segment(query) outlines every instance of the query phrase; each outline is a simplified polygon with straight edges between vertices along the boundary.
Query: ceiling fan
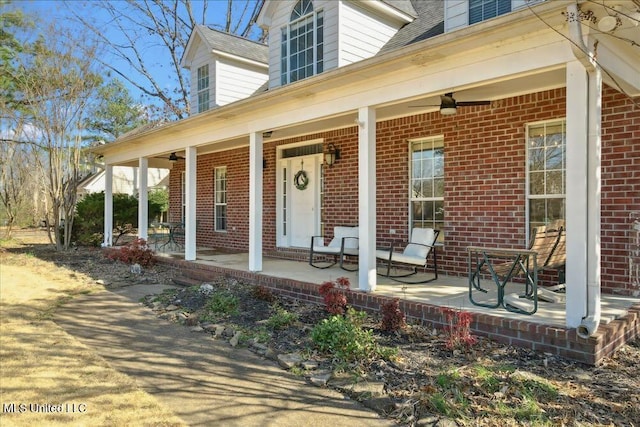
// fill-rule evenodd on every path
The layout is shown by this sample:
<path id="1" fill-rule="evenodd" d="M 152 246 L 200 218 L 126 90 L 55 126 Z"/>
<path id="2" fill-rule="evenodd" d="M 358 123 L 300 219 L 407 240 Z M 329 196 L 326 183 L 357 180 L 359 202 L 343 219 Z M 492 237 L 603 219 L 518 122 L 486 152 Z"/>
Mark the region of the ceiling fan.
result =
<path id="1" fill-rule="evenodd" d="M 177 156 L 175 152 L 173 152 L 168 156 L 170 157 L 157 157 L 155 158 L 162 159 L 167 159 L 172 162 L 175 162 L 181 159 L 185 159 L 185 158 L 181 156 Z"/>
<path id="2" fill-rule="evenodd" d="M 450 92 L 440 96 L 442 102 L 438 105 L 414 105 L 409 107 L 413 107 L 440 106 L 440 113 L 443 115 L 455 115 L 457 112 L 457 107 L 471 106 L 490 105 L 491 101 L 486 100 L 478 101 L 462 101 L 458 102 L 453 98 L 453 94 L 454 93 Z"/>

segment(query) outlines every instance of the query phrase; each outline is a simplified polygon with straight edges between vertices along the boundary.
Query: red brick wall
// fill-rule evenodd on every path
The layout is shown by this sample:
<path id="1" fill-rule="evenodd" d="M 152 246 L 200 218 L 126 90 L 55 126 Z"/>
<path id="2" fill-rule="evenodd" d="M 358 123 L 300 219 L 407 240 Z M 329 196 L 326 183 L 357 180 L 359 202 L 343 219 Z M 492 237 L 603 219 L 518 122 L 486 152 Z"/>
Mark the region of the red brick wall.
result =
<path id="1" fill-rule="evenodd" d="M 631 225 L 630 212 L 640 213 L 640 106 L 640 98 L 636 100 L 635 107 L 632 100 L 610 88 L 603 92 L 602 125 L 602 181 L 601 230 L 602 284 L 603 292 L 640 295 L 640 287 L 632 287 L 629 269 L 629 247 L 631 240 Z"/>
<path id="2" fill-rule="evenodd" d="M 455 275 L 466 275 L 466 247 L 470 245 L 490 245 L 519 248 L 526 246 L 525 129 L 527 123 L 565 117 L 565 89 L 561 88 L 502 100 L 496 106 L 460 107 L 457 116 L 443 116 L 436 112 L 377 123 L 377 239 L 381 241 L 406 240 L 408 233 L 408 209 L 409 139 L 443 135 L 445 144 L 445 247 L 439 260 L 443 272 Z M 602 282 L 603 292 L 633 294 L 628 275 L 629 211 L 640 211 L 640 111 L 629 99 L 606 87 L 603 100 Z M 248 148 L 198 156 L 198 177 L 197 204 L 199 224 L 198 245 L 248 249 Z M 355 127 L 270 143 L 265 141 L 264 154 L 267 161 L 264 177 L 263 245 L 265 251 L 275 250 L 275 200 L 276 146 L 323 137 L 325 146 L 332 143 L 341 150 L 341 159 L 332 167 L 325 169 L 325 200 L 323 220 L 329 233 L 335 225 L 358 223 L 358 186 L 357 131 Z M 213 170 L 215 166 L 228 166 L 228 232 L 213 232 Z M 185 164 L 178 161 L 171 173 L 171 214 L 180 215 L 180 172 Z"/>

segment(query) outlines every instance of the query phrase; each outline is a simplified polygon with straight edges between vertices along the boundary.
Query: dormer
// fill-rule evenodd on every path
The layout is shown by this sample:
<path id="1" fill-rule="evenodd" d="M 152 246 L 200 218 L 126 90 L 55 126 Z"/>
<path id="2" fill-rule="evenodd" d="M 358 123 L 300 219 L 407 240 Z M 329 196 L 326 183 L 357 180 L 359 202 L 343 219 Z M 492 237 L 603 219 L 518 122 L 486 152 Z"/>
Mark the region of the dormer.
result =
<path id="1" fill-rule="evenodd" d="M 249 97 L 265 84 L 268 78 L 268 49 L 266 45 L 230 34 L 215 30 L 199 24 L 194 28 L 184 53 L 181 63 L 182 67 L 190 70 L 191 92 L 190 96 L 191 108 L 191 114 L 195 114 Z"/>
<path id="2" fill-rule="evenodd" d="M 444 0 L 445 4 L 445 32 L 447 32 L 488 20 L 496 17 L 525 7 L 533 3 L 537 3 L 545 0 L 448 0 Z"/>
<path id="3" fill-rule="evenodd" d="M 258 24 L 269 33 L 269 88 L 281 86 L 319 74 L 326 71 L 350 64 L 376 55 L 402 27 L 411 22 L 418 16 L 410 0 L 308 0 L 288 1 L 266 0 L 258 18 Z"/>

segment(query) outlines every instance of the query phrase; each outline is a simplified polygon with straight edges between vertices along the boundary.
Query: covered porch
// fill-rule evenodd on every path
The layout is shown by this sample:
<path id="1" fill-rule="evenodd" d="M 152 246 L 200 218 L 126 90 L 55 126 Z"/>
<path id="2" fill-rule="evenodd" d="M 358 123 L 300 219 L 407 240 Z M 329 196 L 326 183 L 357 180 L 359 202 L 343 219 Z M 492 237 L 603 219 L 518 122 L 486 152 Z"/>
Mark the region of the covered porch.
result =
<path id="1" fill-rule="evenodd" d="M 566 328 L 566 304 L 540 301 L 536 313 L 532 315 L 519 314 L 499 308 L 492 309 L 475 305 L 470 301 L 468 277 L 440 275 L 437 280 L 424 284 L 403 284 L 381 276 L 377 276 L 377 287 L 374 293 L 358 290 L 358 272 L 344 270 L 336 266 L 325 269 L 312 268 L 307 262 L 267 256 L 263 260 L 262 272 L 252 272 L 248 266 L 249 253 L 245 252 L 218 251 L 210 248 L 198 248 L 194 261 L 185 261 L 183 252 L 160 251 L 156 253 L 159 262 L 172 265 L 180 270 L 184 284 L 207 282 L 221 276 L 233 277 L 271 288 L 282 294 L 309 301 L 322 303 L 317 288 L 324 282 L 346 277 L 352 285 L 348 299 L 350 304 L 360 309 L 366 309 L 376 312 L 383 303 L 391 299 L 398 298 L 409 322 L 416 322 L 440 328 L 447 326 L 442 309 L 447 308 L 473 313 L 472 330 L 474 334 L 487 337 L 497 341 L 522 347 L 526 347 L 590 364 L 596 364 L 640 332 L 640 299 L 626 296 L 602 295 L 601 304 L 601 323 L 597 333 L 586 339 L 578 336 L 575 329 Z M 495 286 L 488 279 L 482 282 L 488 291 L 485 298 L 489 302 L 497 300 Z M 506 288 L 511 292 L 522 292 L 525 288 L 523 283 L 509 283 Z M 418 274 L 427 278 L 433 277 L 433 273 L 427 271 Z"/>
<path id="2" fill-rule="evenodd" d="M 192 278 L 204 281 L 220 273 L 247 279 L 295 296 L 318 301 L 317 284 L 343 276 L 350 278 L 354 306 L 376 310 L 386 298 L 401 297 L 404 311 L 411 319 L 442 324 L 442 306 L 475 312 L 473 331 L 517 345 L 526 345 L 593 364 L 639 332 L 637 311 L 609 313 L 609 296 L 601 296 L 601 264 L 619 258 L 622 218 L 627 213 L 610 205 L 602 228 L 601 126 L 603 98 L 608 103 L 608 129 L 621 128 L 614 123 L 620 90 L 637 97 L 639 86 L 632 66 L 617 57 L 638 58 L 619 42 L 584 37 L 578 22 L 565 22 L 564 6 L 549 1 L 535 7 L 559 32 L 552 31 L 526 10 L 404 47 L 394 52 L 337 69 L 167 125 L 142 130 L 101 148 L 107 167 L 104 246 L 110 246 L 113 211 L 110 182 L 115 164 L 139 167 L 141 189 L 147 188 L 146 168 L 163 161 L 172 171 L 175 217 L 184 223 L 184 254 L 159 257 L 164 262 L 175 264 Z M 527 214 L 526 135 L 529 123 L 565 120 L 566 217 L 572 220 L 567 232 L 567 303 L 551 308 L 546 303 L 532 316 L 474 306 L 469 300 L 466 279 L 459 276 L 466 264 L 464 247 L 493 241 L 502 247 L 522 247 L 526 241 Z M 441 136 L 447 151 L 445 249 L 449 271 L 455 271 L 459 277 L 443 278 L 424 286 L 389 283 L 375 273 L 377 241 L 407 237 L 410 226 L 408 207 L 408 141 Z M 308 242 L 290 241 L 292 221 L 310 216 L 300 211 L 296 216 L 283 201 L 283 171 L 303 170 L 301 161 L 286 167 L 285 150 L 309 143 L 327 148 L 335 141 L 343 153 L 339 164 L 324 169 L 328 192 L 321 195 L 329 201 L 323 226 L 359 225 L 359 273 L 348 273 L 335 268 L 317 272 L 304 262 L 271 258 L 272 251 L 304 249 Z M 229 227 L 219 233 L 213 221 L 212 197 L 215 166 L 228 166 L 235 175 L 235 216 L 229 216 Z M 459 102 L 482 100 L 491 105 L 461 109 L 454 118 L 440 113 L 441 95 L 454 91 Z M 588 48 L 574 52 L 572 46 L 585 40 L 599 43 L 599 61 L 609 69 L 603 76 L 587 57 Z M 199 245 L 238 246 L 249 252 L 235 255 L 203 255 Z M 147 194 L 143 189 L 139 199 L 139 237 L 147 237 Z M 316 200 L 320 200 L 321 151 L 315 164 L 305 160 L 306 168 L 315 167 Z M 308 232 L 320 235 L 322 205 L 315 204 L 315 222 Z M 616 265 L 605 276 L 606 281 L 621 283 Z M 611 183 L 605 194 L 615 203 L 617 191 Z M 584 326 L 589 338 L 577 337 L 576 328 Z M 198 219 L 206 229 L 198 232 Z M 630 104 L 625 99 L 617 109 Z"/>

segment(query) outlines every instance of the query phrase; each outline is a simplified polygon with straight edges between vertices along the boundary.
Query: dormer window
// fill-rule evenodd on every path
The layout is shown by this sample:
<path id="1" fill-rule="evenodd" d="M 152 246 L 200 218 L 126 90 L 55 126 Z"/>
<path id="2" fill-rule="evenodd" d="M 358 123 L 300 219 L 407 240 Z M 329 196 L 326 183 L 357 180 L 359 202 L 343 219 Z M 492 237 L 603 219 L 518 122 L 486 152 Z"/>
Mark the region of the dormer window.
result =
<path id="1" fill-rule="evenodd" d="M 322 72 L 323 70 L 324 29 L 323 10 L 314 10 L 312 0 L 300 0 L 295 6 L 290 17 L 290 21 L 282 30 L 281 59 L 282 70 L 281 79 L 281 84 L 291 83 Z"/>
<path id="2" fill-rule="evenodd" d="M 501 15 L 511 11 L 511 0 L 469 0 L 469 24 L 473 24 Z"/>
<path id="3" fill-rule="evenodd" d="M 209 109 L 210 100 L 209 81 L 209 65 L 207 64 L 197 69 L 197 83 L 198 105 L 198 112 L 203 112 Z"/>

